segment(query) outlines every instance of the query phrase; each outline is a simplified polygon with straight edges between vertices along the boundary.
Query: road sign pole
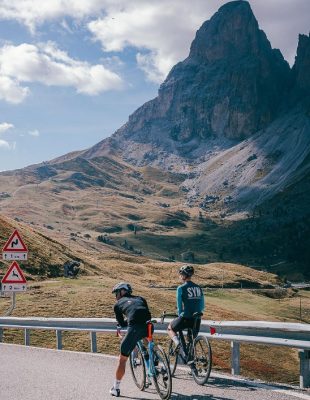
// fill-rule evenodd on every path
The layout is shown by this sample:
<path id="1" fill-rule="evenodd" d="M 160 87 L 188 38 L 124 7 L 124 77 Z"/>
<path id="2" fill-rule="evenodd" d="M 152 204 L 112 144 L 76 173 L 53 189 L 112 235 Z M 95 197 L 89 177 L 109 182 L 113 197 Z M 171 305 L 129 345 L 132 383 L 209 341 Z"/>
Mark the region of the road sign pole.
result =
<path id="1" fill-rule="evenodd" d="M 11 298 L 11 305 L 9 309 L 7 311 L 3 316 L 10 316 L 15 308 L 16 304 L 16 294 L 17 293 L 13 292 Z M 1 343 L 1 339 L 0 341 Z"/>
<path id="2" fill-rule="evenodd" d="M 5 315 L 6 316 L 10 316 L 15 308 L 16 306 L 16 294 L 17 293 L 13 292 L 11 298 L 12 302 L 11 300 L 11 306 Z"/>
<path id="3" fill-rule="evenodd" d="M 10 316 L 15 308 L 16 306 L 16 291 L 20 292 L 27 290 L 27 282 L 16 260 L 22 260 L 26 261 L 28 258 L 28 250 L 21 237 L 18 231 L 16 229 L 6 243 L 2 251 L 2 259 L 6 261 L 13 260 L 13 264 L 9 267 L 9 269 L 1 281 L 1 293 L 10 293 L 12 302 L 10 307 L 7 311 L 4 316 Z"/>

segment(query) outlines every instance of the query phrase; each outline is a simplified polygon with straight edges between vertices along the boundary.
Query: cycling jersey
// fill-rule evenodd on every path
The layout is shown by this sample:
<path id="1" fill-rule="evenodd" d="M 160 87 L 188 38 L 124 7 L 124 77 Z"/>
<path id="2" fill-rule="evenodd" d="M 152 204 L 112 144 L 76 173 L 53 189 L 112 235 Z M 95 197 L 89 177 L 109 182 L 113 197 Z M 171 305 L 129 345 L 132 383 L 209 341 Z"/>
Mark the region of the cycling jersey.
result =
<path id="1" fill-rule="evenodd" d="M 151 319 L 151 315 L 146 301 L 144 298 L 139 296 L 125 295 L 117 301 L 114 307 L 114 311 L 116 316 L 117 321 L 121 327 L 132 326 L 136 324 L 146 323 L 145 322 Z M 124 319 L 124 314 L 127 318 L 126 322 Z"/>
<path id="2" fill-rule="evenodd" d="M 205 305 L 203 292 L 200 286 L 196 284 L 191 281 L 188 281 L 181 285 L 177 289 L 177 303 L 178 315 L 187 318 L 191 318 L 195 312 L 203 312 Z"/>
<path id="3" fill-rule="evenodd" d="M 128 326 L 127 332 L 125 336 L 122 341 L 120 350 L 122 355 L 128 357 L 136 345 L 139 340 L 147 336 L 147 326 L 146 322 L 151 320 L 151 315 L 146 301 L 143 297 L 137 296 L 133 296 L 128 294 L 119 299 L 114 306 L 114 310 L 118 324 L 122 327 Z M 124 321 L 124 315 L 128 318 Z"/>

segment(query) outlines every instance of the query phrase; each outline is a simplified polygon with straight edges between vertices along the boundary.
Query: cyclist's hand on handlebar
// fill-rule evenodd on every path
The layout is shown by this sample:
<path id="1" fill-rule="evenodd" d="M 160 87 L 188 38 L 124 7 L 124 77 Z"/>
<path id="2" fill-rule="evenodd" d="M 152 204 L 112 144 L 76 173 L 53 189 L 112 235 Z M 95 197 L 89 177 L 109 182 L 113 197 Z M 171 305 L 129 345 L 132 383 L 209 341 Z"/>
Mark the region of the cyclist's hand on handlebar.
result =
<path id="1" fill-rule="evenodd" d="M 118 324 L 117 323 L 116 330 L 116 336 L 117 336 L 121 338 L 122 337 L 121 332 L 121 326 Z"/>

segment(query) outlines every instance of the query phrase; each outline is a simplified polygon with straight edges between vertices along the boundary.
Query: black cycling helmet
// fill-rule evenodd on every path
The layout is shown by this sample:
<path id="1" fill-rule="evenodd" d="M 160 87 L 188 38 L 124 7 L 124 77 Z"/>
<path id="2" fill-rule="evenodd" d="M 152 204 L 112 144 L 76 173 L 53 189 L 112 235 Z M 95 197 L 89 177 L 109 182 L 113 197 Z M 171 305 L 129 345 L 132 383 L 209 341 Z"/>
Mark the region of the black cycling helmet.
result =
<path id="1" fill-rule="evenodd" d="M 133 293 L 132 292 L 132 288 L 130 284 L 126 282 L 120 282 L 114 286 L 112 290 L 112 294 L 121 291 L 122 289 L 124 290 L 129 294 Z"/>
<path id="2" fill-rule="evenodd" d="M 179 270 L 179 274 L 186 275 L 184 276 L 191 277 L 194 273 L 194 268 L 190 265 L 183 265 Z"/>

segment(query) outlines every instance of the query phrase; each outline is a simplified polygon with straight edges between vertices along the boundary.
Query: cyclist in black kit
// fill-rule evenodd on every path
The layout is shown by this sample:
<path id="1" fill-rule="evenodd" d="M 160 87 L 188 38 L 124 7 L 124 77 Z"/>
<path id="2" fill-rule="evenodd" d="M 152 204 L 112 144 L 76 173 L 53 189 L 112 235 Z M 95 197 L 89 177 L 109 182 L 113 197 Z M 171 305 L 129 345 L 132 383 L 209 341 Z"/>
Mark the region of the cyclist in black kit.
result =
<path id="1" fill-rule="evenodd" d="M 146 300 L 142 297 L 132 295 L 132 289 L 130 283 L 122 282 L 114 286 L 112 293 L 114 293 L 116 297 L 116 302 L 114 308 L 115 315 L 118 323 L 121 327 L 127 327 L 127 332 L 121 343 L 119 361 L 116 371 L 116 378 L 113 386 L 110 390 L 110 394 L 116 397 L 120 397 L 120 384 L 125 372 L 126 363 L 130 354 L 135 347 L 138 341 L 147 336 L 147 321 L 151 320 L 151 315 Z M 126 316 L 126 320 L 124 319 L 124 315 Z"/>

